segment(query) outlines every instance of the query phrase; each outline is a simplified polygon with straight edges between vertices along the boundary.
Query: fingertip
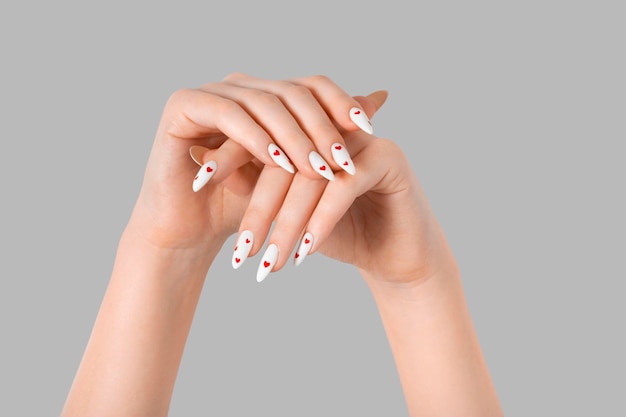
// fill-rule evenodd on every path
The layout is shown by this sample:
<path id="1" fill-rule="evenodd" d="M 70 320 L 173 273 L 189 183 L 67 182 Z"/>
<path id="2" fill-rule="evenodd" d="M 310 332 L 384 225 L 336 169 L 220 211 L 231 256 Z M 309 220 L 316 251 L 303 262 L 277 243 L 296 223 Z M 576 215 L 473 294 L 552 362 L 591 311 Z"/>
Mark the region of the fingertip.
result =
<path id="1" fill-rule="evenodd" d="M 373 134 L 373 129 L 372 124 L 369 118 L 364 110 L 358 107 L 352 107 L 349 112 L 350 118 L 354 124 L 358 126 L 362 130 L 369 134 Z"/>
<path id="2" fill-rule="evenodd" d="M 389 93 L 387 90 L 377 90 L 366 96 L 357 96 L 353 97 L 359 104 L 365 112 L 370 118 L 374 116 L 377 111 L 384 105 L 387 100 Z M 369 119 L 355 120 L 351 111 L 350 115 L 353 122 L 366 132 L 373 134 L 371 127 L 371 123 Z"/>
<path id="3" fill-rule="evenodd" d="M 295 169 L 291 162 L 283 150 L 273 143 L 268 144 L 268 153 L 272 159 L 276 164 L 290 173 L 293 174 L 295 173 Z"/>
<path id="4" fill-rule="evenodd" d="M 330 166 L 324 159 L 320 154 L 315 151 L 311 151 L 308 156 L 309 161 L 312 168 L 316 172 L 323 177 L 330 181 L 334 181 L 335 178 L 332 170 Z"/>
<path id="5" fill-rule="evenodd" d="M 331 147 L 331 153 L 334 160 L 336 164 L 340 167 L 346 172 L 351 175 L 355 175 L 355 167 L 350 155 L 347 150 L 345 146 L 341 143 L 334 143 Z"/>
<path id="6" fill-rule="evenodd" d="M 313 243 L 313 236 L 311 232 L 307 232 L 302 238 L 294 256 L 294 264 L 296 267 L 300 265 L 308 255 L 312 249 Z"/>
<path id="7" fill-rule="evenodd" d="M 217 164 L 215 161 L 211 160 L 201 166 L 201 167 L 196 175 L 192 184 L 192 188 L 194 192 L 197 192 L 205 186 L 213 176 L 217 168 Z"/>
<path id="8" fill-rule="evenodd" d="M 270 244 L 267 248 L 258 266 L 256 278 L 257 282 L 261 282 L 267 277 L 274 267 L 278 258 L 279 252 L 277 244 Z"/>
<path id="9" fill-rule="evenodd" d="M 378 90 L 366 96 L 366 98 L 372 101 L 375 107 L 376 111 L 380 109 L 384 104 L 386 101 L 388 97 L 389 93 L 387 90 Z"/>
<path id="10" fill-rule="evenodd" d="M 191 157 L 194 162 L 200 166 L 204 165 L 203 158 L 205 154 L 209 149 L 205 147 L 197 145 L 196 145 L 189 147 L 189 152 Z"/>

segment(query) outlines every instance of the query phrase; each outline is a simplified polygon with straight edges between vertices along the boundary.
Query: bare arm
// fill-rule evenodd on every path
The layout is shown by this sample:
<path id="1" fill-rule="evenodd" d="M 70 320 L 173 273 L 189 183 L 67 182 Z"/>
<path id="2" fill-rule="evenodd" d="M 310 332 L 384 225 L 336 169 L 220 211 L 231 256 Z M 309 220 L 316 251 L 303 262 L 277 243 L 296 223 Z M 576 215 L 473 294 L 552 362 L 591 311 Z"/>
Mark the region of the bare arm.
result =
<path id="1" fill-rule="evenodd" d="M 429 416 L 499 417 L 503 414 L 476 335 L 466 303 L 461 280 L 456 266 L 451 261 L 449 268 L 417 285 L 403 286 L 384 284 L 365 275 L 378 307 L 379 311 L 397 367 L 409 413 L 412 417 Z"/>
<path id="2" fill-rule="evenodd" d="M 209 265 L 221 244 L 203 251 L 195 249 L 164 249 L 153 246 L 131 229 L 127 229 L 120 242 L 113 272 L 89 341 L 62 413 L 62 417 L 107 416 L 143 416 L 150 417 L 167 416 L 175 380 L 196 306 Z"/>
<path id="3" fill-rule="evenodd" d="M 308 160 L 314 146 L 295 120 L 306 120 L 319 129 L 324 140 L 343 141 L 334 120 L 353 130 L 361 129 L 349 114 L 362 105 L 372 107 L 365 98 L 353 98 L 323 77 L 304 78 L 300 81 L 319 85 L 321 90 L 317 96 L 303 95 L 304 87 L 289 83 L 253 79 L 239 74 L 228 76 L 228 82 L 210 83 L 196 89 L 184 89 L 174 93 L 164 108 L 145 172 L 142 187 L 129 223 L 120 241 L 113 271 L 88 343 L 62 412 L 62 417 L 142 417 L 167 416 L 175 381 L 194 314 L 208 269 L 225 240 L 236 231 L 262 170 L 269 167 L 281 171 L 291 180 L 296 168 L 299 174 L 326 181 L 329 171 L 319 170 L 319 165 Z M 268 90 L 277 87 L 287 87 L 285 101 L 293 104 L 289 109 Z M 246 247 L 252 256 L 263 246 L 263 238 L 247 240 Z M 200 170 L 189 154 L 192 148 L 202 148 Z M 330 143 L 321 151 L 329 160 L 332 156 Z M 260 125 L 252 114 L 260 115 L 264 123 Z M 338 116 L 331 120 L 326 111 Z M 363 115 L 355 119 L 363 123 Z"/>

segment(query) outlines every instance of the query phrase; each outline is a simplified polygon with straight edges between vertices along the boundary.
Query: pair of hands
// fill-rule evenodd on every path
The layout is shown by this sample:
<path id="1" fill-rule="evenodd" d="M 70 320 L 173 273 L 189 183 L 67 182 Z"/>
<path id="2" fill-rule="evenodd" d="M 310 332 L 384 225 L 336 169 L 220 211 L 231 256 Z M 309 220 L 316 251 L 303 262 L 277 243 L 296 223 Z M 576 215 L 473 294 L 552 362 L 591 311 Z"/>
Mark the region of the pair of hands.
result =
<path id="1" fill-rule="evenodd" d="M 233 256 L 233 266 L 237 268 L 247 258 L 259 253 L 267 239 L 268 245 L 260 261 L 257 277 L 258 281 L 287 264 L 295 247 L 295 261 L 298 265 L 306 255 L 317 251 L 340 261 L 353 264 L 360 269 L 366 279 L 395 284 L 417 283 L 435 273 L 443 259 L 446 245 L 425 197 L 402 150 L 393 141 L 372 136 L 369 120 L 386 100 L 386 92 L 377 92 L 365 97 L 352 97 L 327 77 L 315 76 L 278 81 L 261 79 L 233 73 L 220 82 L 207 84 L 197 89 L 180 90 L 172 95 L 165 106 L 147 166 L 141 191 L 129 225 L 151 244 L 159 248 L 204 252 L 220 247 L 231 234 L 239 233 Z"/>

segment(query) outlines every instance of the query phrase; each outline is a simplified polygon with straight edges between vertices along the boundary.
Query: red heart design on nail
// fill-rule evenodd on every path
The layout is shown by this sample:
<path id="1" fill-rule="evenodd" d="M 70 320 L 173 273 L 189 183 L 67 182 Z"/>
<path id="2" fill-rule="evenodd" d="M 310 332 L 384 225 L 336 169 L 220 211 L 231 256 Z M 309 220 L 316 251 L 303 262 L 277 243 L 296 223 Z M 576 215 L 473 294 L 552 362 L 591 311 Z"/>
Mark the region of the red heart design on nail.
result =
<path id="1" fill-rule="evenodd" d="M 325 171 L 326 170 L 326 166 L 322 166 L 318 168 L 322 171 Z"/>
<path id="2" fill-rule="evenodd" d="M 308 239 L 304 239 L 304 243 L 308 244 L 312 242 Z"/>
<path id="3" fill-rule="evenodd" d="M 277 150 L 275 150 L 273 154 L 276 156 L 280 155 L 280 152 Z"/>
<path id="4" fill-rule="evenodd" d="M 240 258 L 235 258 L 236 263 L 239 263 L 240 262 Z"/>
<path id="5" fill-rule="evenodd" d="M 360 110 L 358 110 L 354 112 L 355 115 L 359 115 L 361 113 Z"/>
<path id="6" fill-rule="evenodd" d="M 345 166 L 349 165 L 348 161 L 346 161 L 342 164 Z"/>
<path id="7" fill-rule="evenodd" d="M 269 267 L 270 265 L 270 263 L 266 261 L 265 260 L 263 264 L 265 268 Z"/>
<path id="8" fill-rule="evenodd" d="M 206 171 L 210 173 L 211 172 L 213 172 L 213 169 L 209 166 L 207 166 Z"/>
<path id="9" fill-rule="evenodd" d="M 246 237 L 245 243 L 248 244 L 250 243 L 250 240 L 247 238 Z"/>
<path id="10" fill-rule="evenodd" d="M 338 145 L 339 146 L 335 146 L 336 151 L 337 150 L 341 150 L 342 148 L 342 146 Z"/>
<path id="11" fill-rule="evenodd" d="M 298 253 L 296 253 L 295 256 L 296 259 L 299 258 L 300 254 Z"/>

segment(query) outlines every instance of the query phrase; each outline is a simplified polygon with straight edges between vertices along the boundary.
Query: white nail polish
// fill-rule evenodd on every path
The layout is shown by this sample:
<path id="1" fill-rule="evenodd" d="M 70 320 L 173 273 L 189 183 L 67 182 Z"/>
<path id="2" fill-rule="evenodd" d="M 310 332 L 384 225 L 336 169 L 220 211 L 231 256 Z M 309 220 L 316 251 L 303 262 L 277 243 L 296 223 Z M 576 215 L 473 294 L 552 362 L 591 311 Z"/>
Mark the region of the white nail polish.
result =
<path id="1" fill-rule="evenodd" d="M 311 165 L 315 171 L 325 178 L 330 181 L 334 180 L 334 175 L 330 167 L 326 161 L 322 158 L 320 154 L 315 151 L 311 151 L 309 155 L 309 160 Z"/>
<path id="2" fill-rule="evenodd" d="M 294 167 L 291 163 L 286 155 L 283 150 L 273 143 L 268 146 L 268 152 L 272 159 L 281 167 L 290 173 L 295 173 Z"/>
<path id="3" fill-rule="evenodd" d="M 198 191 L 205 186 L 214 174 L 217 168 L 217 165 L 215 161 L 210 161 L 201 166 L 193 182 L 192 187 L 194 192 Z"/>
<path id="4" fill-rule="evenodd" d="M 248 230 L 244 230 L 240 234 L 236 244 L 232 258 L 232 265 L 234 269 L 238 269 L 243 263 L 247 258 L 252 248 L 253 242 L 253 233 Z"/>
<path id="5" fill-rule="evenodd" d="M 294 262 L 295 266 L 299 266 L 308 254 L 312 247 L 313 243 L 313 235 L 307 231 L 303 237 L 297 250 L 294 257 Z"/>
<path id="6" fill-rule="evenodd" d="M 331 150 L 333 158 L 338 165 L 347 172 L 352 175 L 356 174 L 355 173 L 355 167 L 353 162 L 345 146 L 339 143 L 332 144 Z"/>
<path id="7" fill-rule="evenodd" d="M 278 248 L 276 244 L 270 244 L 267 248 L 260 262 L 257 272 L 257 282 L 263 281 L 272 270 L 277 260 L 278 256 Z"/>
<path id="8" fill-rule="evenodd" d="M 373 134 L 373 128 L 370 120 L 362 109 L 354 107 L 350 111 L 350 117 L 353 122 L 361 129 L 369 134 Z"/>

